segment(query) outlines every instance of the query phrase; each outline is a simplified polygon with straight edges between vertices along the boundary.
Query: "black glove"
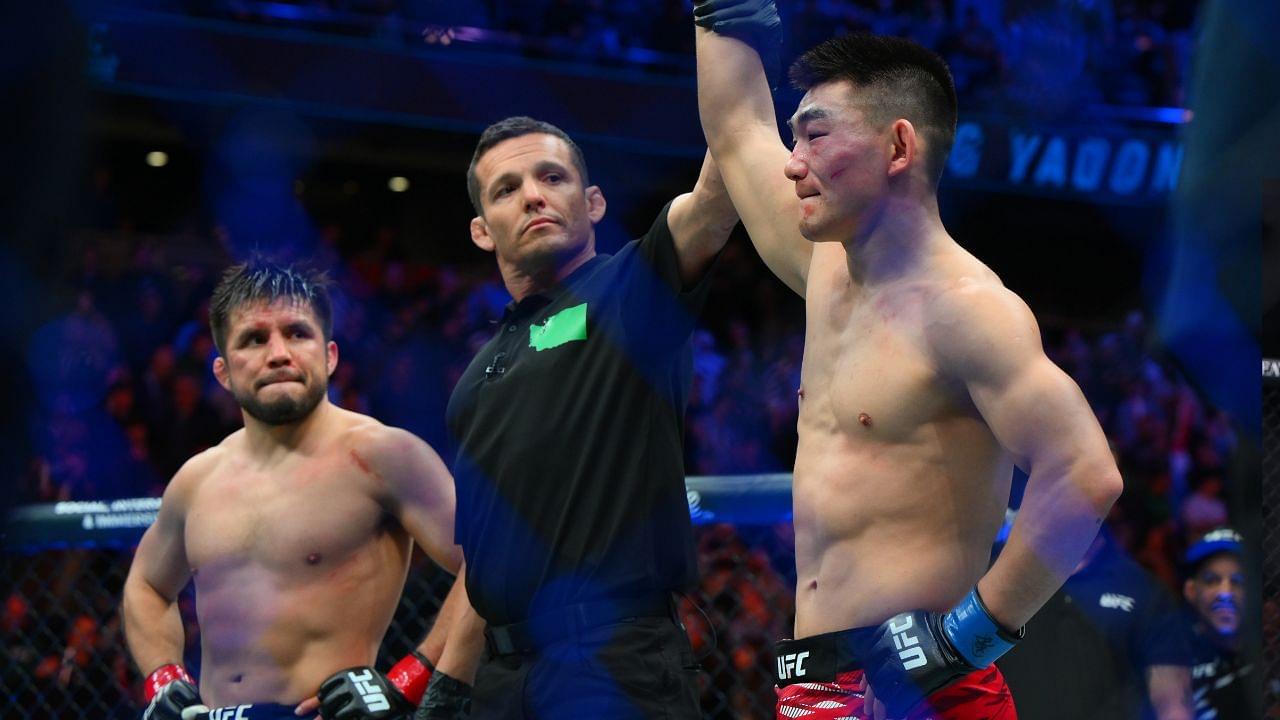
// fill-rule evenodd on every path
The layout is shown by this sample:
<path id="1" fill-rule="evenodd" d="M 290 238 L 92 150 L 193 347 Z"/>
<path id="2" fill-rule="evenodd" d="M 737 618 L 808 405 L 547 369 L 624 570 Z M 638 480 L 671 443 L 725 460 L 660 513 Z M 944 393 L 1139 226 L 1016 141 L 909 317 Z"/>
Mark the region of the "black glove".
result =
<path id="1" fill-rule="evenodd" d="M 388 678 L 373 668 L 365 666 L 345 669 L 331 676 L 320 685 L 317 697 L 320 703 L 320 713 L 327 720 L 410 720 L 414 711 L 413 706 Z"/>
<path id="2" fill-rule="evenodd" d="M 203 704 L 197 689 L 193 684 L 184 680 L 173 680 L 159 688 L 142 715 L 142 720 L 184 720 L 183 711 L 189 710 L 188 718 L 199 712 L 208 712 L 209 708 Z"/>
<path id="3" fill-rule="evenodd" d="M 694 0 L 694 24 L 723 35 L 737 38 L 752 46 L 759 53 L 771 87 L 776 88 L 780 73 L 782 34 L 781 23 L 774 0 Z"/>
<path id="4" fill-rule="evenodd" d="M 414 715 L 414 720 L 465 720 L 470 717 L 472 688 L 465 683 L 449 676 L 437 669 L 432 675 L 422 702 Z"/>
<path id="5" fill-rule="evenodd" d="M 863 659 L 867 680 L 877 699 L 883 702 L 891 718 L 903 718 L 929 695 L 977 669 L 986 667 L 1022 638 L 1024 629 L 1011 633 L 998 626 L 974 589 L 964 601 L 947 613 L 916 611 L 896 615 L 859 640 L 858 652 Z"/>

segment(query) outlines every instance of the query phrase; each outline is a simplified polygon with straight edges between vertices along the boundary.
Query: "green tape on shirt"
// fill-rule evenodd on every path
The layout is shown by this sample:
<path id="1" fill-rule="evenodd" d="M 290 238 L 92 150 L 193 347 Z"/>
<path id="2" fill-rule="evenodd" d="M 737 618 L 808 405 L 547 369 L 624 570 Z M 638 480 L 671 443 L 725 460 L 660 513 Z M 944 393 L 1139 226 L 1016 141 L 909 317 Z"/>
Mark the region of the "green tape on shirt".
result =
<path id="1" fill-rule="evenodd" d="M 538 351 L 554 348 L 569 342 L 587 340 L 587 304 L 584 303 L 564 310 L 548 318 L 541 326 L 530 326 L 530 347 Z"/>

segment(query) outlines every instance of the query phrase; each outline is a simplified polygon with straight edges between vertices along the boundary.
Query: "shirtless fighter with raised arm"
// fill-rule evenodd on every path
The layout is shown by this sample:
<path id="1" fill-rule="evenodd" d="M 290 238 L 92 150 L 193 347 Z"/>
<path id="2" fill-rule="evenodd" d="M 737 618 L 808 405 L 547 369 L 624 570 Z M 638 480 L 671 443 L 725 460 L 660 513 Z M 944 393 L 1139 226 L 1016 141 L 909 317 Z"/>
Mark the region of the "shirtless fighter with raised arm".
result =
<path id="1" fill-rule="evenodd" d="M 780 141 L 770 90 L 755 47 L 778 44 L 778 16 L 771 0 L 699 0 L 695 5 L 700 113 L 708 144 L 752 241 L 772 272 L 806 300 L 807 322 L 794 475 L 794 515 L 798 580 L 795 638 L 778 644 L 779 718 L 1012 718 L 1016 715 L 1007 688 L 992 661 L 1017 641 L 1023 625 L 1072 572 L 1122 486 L 1100 426 L 1076 384 L 1044 355 L 1037 323 L 1027 306 L 994 273 L 949 236 L 939 217 L 936 190 L 954 135 L 957 103 L 949 71 L 941 59 L 906 39 L 852 35 L 825 41 L 802 56 L 790 71 L 793 82 L 806 92 L 790 122 L 795 142 L 791 151 Z M 1031 476 L 1006 552 L 988 569 L 990 546 L 1001 524 L 1015 463 Z"/>
<path id="2" fill-rule="evenodd" d="M 422 544 L 429 556 L 452 573 L 459 570 L 462 554 L 452 540 L 455 502 L 452 478 L 436 453 L 416 436 L 330 404 L 326 395 L 328 379 L 338 362 L 329 297 L 323 279 L 291 268 L 256 262 L 230 267 L 214 292 L 210 310 L 211 329 L 219 354 L 213 372 L 241 406 L 245 427 L 187 462 L 168 484 L 157 519 L 141 539 L 124 590 L 124 618 L 128 647 L 147 679 L 145 720 L 187 720 L 212 707 L 211 718 L 295 718 L 295 706 L 311 697 L 297 715 L 313 716 L 317 705 L 327 720 L 408 718 L 431 681 L 433 695 L 456 693 L 461 683 L 444 673 L 474 659 L 459 657 L 458 643 L 446 642 L 448 621 L 457 606 L 452 592 L 428 640 L 384 675 L 371 668 L 404 586 L 414 540 Z M 202 655 L 199 688 L 182 667 L 183 630 L 176 601 L 179 591 L 194 577 Z"/>

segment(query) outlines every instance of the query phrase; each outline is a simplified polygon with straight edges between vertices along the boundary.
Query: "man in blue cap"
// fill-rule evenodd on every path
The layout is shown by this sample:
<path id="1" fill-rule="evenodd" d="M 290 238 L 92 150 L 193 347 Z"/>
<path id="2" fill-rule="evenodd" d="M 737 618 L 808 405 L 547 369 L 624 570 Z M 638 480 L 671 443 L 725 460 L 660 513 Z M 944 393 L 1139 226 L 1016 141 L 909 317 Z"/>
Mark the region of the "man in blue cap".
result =
<path id="1" fill-rule="evenodd" d="M 1223 527 L 1211 531 L 1190 546 L 1185 557 L 1188 575 L 1183 587 L 1184 598 L 1196 614 L 1194 619 L 1192 684 L 1196 720 L 1220 720 L 1249 717 L 1248 678 L 1253 666 L 1240 652 L 1242 613 L 1245 597 L 1242 538 L 1234 529 Z"/>

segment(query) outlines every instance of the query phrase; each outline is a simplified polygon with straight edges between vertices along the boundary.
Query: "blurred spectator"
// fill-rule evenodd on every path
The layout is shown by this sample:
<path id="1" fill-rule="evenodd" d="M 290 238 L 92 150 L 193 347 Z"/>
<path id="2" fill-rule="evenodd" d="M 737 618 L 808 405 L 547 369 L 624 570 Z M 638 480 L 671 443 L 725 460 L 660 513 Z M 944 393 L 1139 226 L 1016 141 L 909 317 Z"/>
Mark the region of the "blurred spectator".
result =
<path id="1" fill-rule="evenodd" d="M 1195 662 L 1192 677 L 1196 720 L 1226 720 L 1256 716 L 1257 708 L 1250 700 L 1253 667 L 1240 655 L 1242 626 L 1245 618 L 1245 576 L 1242 565 L 1243 539 L 1231 528 L 1221 527 L 1208 532 L 1188 549 L 1185 557 L 1188 574 L 1182 592 L 1193 613 L 1193 645 Z"/>
<path id="2" fill-rule="evenodd" d="M 687 598 L 680 605 L 681 617 L 687 628 L 695 655 L 700 658 L 708 681 L 730 700 L 727 707 L 704 707 L 704 715 L 712 719 L 753 717 L 762 708 L 772 708 L 775 701 L 774 677 L 771 673 L 773 644 L 778 638 L 789 636 L 794 611 L 791 587 L 772 567 L 770 560 L 758 544 L 747 544 L 733 525 L 719 524 L 706 528 L 698 537 L 700 581 L 696 605 Z M 704 700 L 714 700 L 715 695 L 703 693 Z M 714 641 L 719 652 L 712 653 Z"/>
<path id="3" fill-rule="evenodd" d="M 1207 475 L 1199 481 L 1193 493 L 1187 497 L 1180 509 L 1180 518 L 1187 536 L 1201 536 L 1211 529 L 1226 524 L 1228 518 L 1227 507 L 1222 497 L 1223 487 L 1221 479 L 1218 475 Z"/>
<path id="4" fill-rule="evenodd" d="M 966 98 L 966 107 L 983 106 L 989 102 L 997 89 L 1003 62 L 995 32 L 983 23 L 974 6 L 966 6 L 964 17 L 952 35 L 942 42 L 941 52 L 951 68 L 957 94 Z"/>

